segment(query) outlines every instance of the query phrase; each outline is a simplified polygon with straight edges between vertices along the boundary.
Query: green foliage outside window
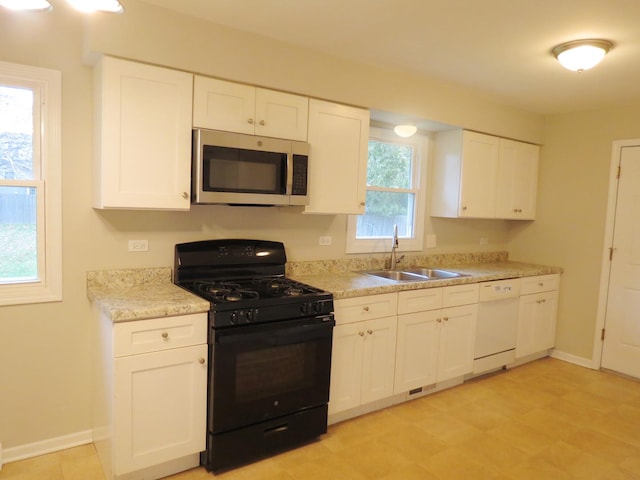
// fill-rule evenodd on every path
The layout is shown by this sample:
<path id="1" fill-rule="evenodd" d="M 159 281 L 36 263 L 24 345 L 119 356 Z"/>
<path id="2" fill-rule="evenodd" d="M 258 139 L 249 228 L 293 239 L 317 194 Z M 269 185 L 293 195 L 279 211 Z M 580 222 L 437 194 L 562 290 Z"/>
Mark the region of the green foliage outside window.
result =
<path id="1" fill-rule="evenodd" d="M 412 182 L 412 164 L 413 150 L 412 146 L 374 141 L 369 141 L 368 152 L 367 186 L 401 189 L 410 189 Z M 380 192 L 368 190 L 366 204 L 366 214 L 386 216 L 407 215 L 409 207 L 407 194 L 398 192 Z"/>

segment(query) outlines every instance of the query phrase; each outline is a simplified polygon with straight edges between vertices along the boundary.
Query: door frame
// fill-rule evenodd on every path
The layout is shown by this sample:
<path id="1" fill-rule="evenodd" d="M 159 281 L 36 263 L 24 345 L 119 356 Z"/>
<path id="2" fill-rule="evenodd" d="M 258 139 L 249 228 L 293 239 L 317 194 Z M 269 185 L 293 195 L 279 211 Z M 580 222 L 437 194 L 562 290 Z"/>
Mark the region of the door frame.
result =
<path id="1" fill-rule="evenodd" d="M 622 149 L 626 147 L 640 146 L 640 139 L 628 139 L 613 141 L 610 165 L 608 196 L 601 268 L 599 295 L 594 336 L 592 359 L 592 368 L 597 369 L 601 369 L 603 341 L 601 339 L 601 334 L 602 330 L 605 326 L 607 303 L 609 291 L 609 281 L 611 266 L 609 249 L 613 246 L 613 241 L 618 193 L 618 167 L 620 163 Z"/>

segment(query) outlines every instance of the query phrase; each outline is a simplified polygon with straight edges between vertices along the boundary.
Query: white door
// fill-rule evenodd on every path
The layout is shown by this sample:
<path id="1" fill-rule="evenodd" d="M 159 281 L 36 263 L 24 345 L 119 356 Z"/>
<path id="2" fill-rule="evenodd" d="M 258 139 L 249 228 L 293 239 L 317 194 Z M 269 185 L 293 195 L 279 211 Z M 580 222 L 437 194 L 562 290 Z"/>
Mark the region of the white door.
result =
<path id="1" fill-rule="evenodd" d="M 611 265 L 605 325 L 606 334 L 603 345 L 602 360 L 602 367 L 640 378 L 640 319 L 638 315 L 640 311 L 640 146 L 622 147 L 620 161 L 621 173 L 618 185 L 617 203 L 613 241 L 614 254 Z"/>

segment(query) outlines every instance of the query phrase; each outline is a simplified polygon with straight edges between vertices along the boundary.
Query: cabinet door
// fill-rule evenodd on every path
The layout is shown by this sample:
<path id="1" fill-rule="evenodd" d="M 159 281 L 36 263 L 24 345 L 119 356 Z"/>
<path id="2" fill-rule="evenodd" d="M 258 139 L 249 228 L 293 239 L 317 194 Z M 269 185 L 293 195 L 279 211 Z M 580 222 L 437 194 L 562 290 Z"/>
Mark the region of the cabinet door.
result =
<path id="1" fill-rule="evenodd" d="M 441 324 L 438 361 L 438 373 L 437 378 L 439 382 L 472 372 L 473 368 L 475 337 L 478 309 L 477 304 L 447 308 L 442 310 L 442 320 Z"/>
<path id="2" fill-rule="evenodd" d="M 256 116 L 255 135 L 296 140 L 307 142 L 308 110 L 308 98 L 291 94 L 258 88 L 256 92 L 255 118 Z"/>
<path id="3" fill-rule="evenodd" d="M 526 295 L 520 296 L 516 350 L 516 359 L 551 348 L 555 345 L 558 291 L 551 291 L 537 294 Z"/>
<path id="4" fill-rule="evenodd" d="M 364 340 L 362 378 L 361 403 L 364 404 L 393 395 L 395 365 L 397 316 L 363 321 L 364 332 L 362 336 Z"/>
<path id="5" fill-rule="evenodd" d="M 394 394 L 406 392 L 412 389 L 436 383 L 438 351 L 438 337 L 439 331 L 438 326 L 441 321 L 442 315 L 441 310 L 432 310 L 398 316 L 398 322 Z"/>
<path id="6" fill-rule="evenodd" d="M 166 209 L 188 210 L 190 205 L 191 143 L 192 92 L 193 76 L 187 73 L 108 57 L 104 57 L 96 69 L 96 107 L 99 112 L 97 126 L 97 137 L 96 180 L 94 206 L 98 208 Z"/>
<path id="7" fill-rule="evenodd" d="M 309 165 L 309 188 L 310 202 L 305 208 L 305 213 L 344 214 L 363 214 L 365 210 L 367 158 L 368 149 L 369 115 L 367 110 L 318 100 L 309 99 L 309 110 L 308 140 L 311 146 Z"/>
<path id="8" fill-rule="evenodd" d="M 249 134 L 254 134 L 255 116 L 255 99 L 256 91 L 255 87 L 211 78 L 195 76 L 194 81 L 193 104 L 193 127 Z"/>
<path id="9" fill-rule="evenodd" d="M 206 427 L 207 344 L 116 358 L 115 362 L 114 439 L 115 475 L 119 475 L 199 452 L 205 449 Z"/>
<path id="10" fill-rule="evenodd" d="M 362 369 L 363 343 L 364 329 L 361 323 L 350 323 L 334 326 L 333 335 L 332 358 L 330 388 L 329 415 L 345 410 L 356 407 L 360 404 Z"/>
<path id="11" fill-rule="evenodd" d="M 538 146 L 500 138 L 500 150 L 498 171 L 496 213 L 497 218 L 528 220 L 535 218 L 539 150 Z"/>
<path id="12" fill-rule="evenodd" d="M 499 149 L 499 138 L 468 131 L 463 131 L 460 203 L 459 215 L 463 217 L 484 218 L 495 218 L 497 176 Z"/>

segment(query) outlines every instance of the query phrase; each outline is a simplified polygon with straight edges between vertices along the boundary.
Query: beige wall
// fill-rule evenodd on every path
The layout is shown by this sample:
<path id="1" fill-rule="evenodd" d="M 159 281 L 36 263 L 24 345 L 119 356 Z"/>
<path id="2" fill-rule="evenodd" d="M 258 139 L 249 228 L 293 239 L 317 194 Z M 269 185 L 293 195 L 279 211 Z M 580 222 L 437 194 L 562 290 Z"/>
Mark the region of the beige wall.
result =
<path id="1" fill-rule="evenodd" d="M 346 216 L 302 216 L 294 210 L 200 206 L 189 212 L 150 212 L 96 211 L 91 208 L 92 71 L 82 60 L 87 46 L 122 56 L 364 106 L 422 116 L 426 118 L 531 141 L 542 140 L 542 117 L 492 103 L 483 95 L 428 81 L 343 62 L 334 58 L 220 28 L 212 27 L 130 1 L 123 16 L 98 15 L 87 21 L 57 1 L 53 12 L 25 16 L 0 9 L 0 60 L 34 65 L 63 71 L 63 302 L 0 308 L 0 441 L 8 448 L 90 429 L 91 373 L 90 308 L 85 296 L 85 274 L 86 270 L 172 265 L 174 243 L 200 239 L 230 237 L 251 237 L 284 241 L 291 260 L 345 257 Z M 439 247 L 432 252 L 479 251 L 479 237 L 488 237 L 491 243 L 483 249 L 504 249 L 510 231 L 507 221 L 461 221 L 427 218 L 426 231 L 438 234 Z M 149 253 L 127 253 L 127 239 L 148 238 Z M 317 247 L 319 235 L 333 235 L 333 247 Z M 518 246 L 525 241 L 515 237 Z M 549 195 L 556 195 L 551 184 Z"/>
<path id="2" fill-rule="evenodd" d="M 538 218 L 535 222 L 519 225 L 512 229 L 509 241 L 510 257 L 565 267 L 560 295 L 557 349 L 579 357 L 590 359 L 592 354 L 603 250 L 610 167 L 613 140 L 640 138 L 640 104 L 619 108 L 552 116 L 546 120 L 545 144 L 542 148 L 538 196 Z"/>

